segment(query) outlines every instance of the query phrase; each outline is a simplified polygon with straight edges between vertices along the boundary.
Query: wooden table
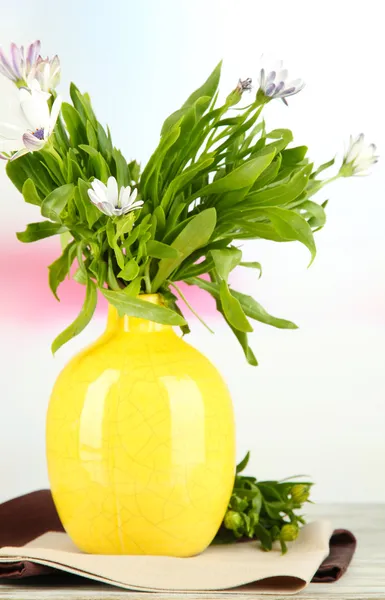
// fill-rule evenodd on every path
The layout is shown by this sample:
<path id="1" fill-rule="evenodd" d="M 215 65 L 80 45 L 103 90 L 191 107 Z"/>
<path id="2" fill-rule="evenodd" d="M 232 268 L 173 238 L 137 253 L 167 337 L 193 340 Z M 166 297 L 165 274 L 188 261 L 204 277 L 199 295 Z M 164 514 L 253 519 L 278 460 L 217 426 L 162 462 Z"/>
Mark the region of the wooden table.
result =
<path id="1" fill-rule="evenodd" d="M 339 582 L 331 584 L 311 584 L 296 596 L 301 600 L 367 600 L 372 599 L 385 600 L 385 505 L 371 504 L 335 505 L 309 505 L 308 518 L 329 518 L 336 528 L 347 528 L 354 532 L 358 540 L 358 548 L 349 570 Z M 210 598 L 210 595 L 179 594 L 156 594 L 129 592 L 107 585 L 85 582 L 80 585 L 78 579 L 53 585 L 51 577 L 41 578 L 38 584 L 29 580 L 11 584 L 0 584 L 0 599 L 27 600 L 74 600 L 188 600 L 198 598 Z M 249 600 L 266 600 L 273 597 L 282 600 L 288 600 L 294 596 L 278 596 L 274 595 L 253 595 L 243 596 Z M 215 595 L 216 599 L 225 598 L 229 600 L 231 595 Z"/>

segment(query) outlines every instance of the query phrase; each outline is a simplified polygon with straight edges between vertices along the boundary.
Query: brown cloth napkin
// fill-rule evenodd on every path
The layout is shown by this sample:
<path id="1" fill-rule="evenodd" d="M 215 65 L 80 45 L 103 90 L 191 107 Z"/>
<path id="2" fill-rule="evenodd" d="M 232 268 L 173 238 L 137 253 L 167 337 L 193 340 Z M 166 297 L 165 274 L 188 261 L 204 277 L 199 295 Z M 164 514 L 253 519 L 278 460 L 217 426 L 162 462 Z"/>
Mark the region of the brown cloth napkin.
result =
<path id="1" fill-rule="evenodd" d="M 39 490 L 11 500 L 0 505 L 0 547 L 7 546 L 22 546 L 39 536 L 50 531 L 64 531 L 55 507 L 50 490 Z M 311 582 L 326 583 L 331 583 L 338 580 L 346 571 L 354 554 L 357 542 L 353 534 L 346 530 L 341 529 L 335 530 L 330 540 L 330 555 L 323 561 Z M 7 564 L 0 564 L 0 578 L 17 579 L 54 573 L 55 569 L 27 561 L 20 561 Z"/>

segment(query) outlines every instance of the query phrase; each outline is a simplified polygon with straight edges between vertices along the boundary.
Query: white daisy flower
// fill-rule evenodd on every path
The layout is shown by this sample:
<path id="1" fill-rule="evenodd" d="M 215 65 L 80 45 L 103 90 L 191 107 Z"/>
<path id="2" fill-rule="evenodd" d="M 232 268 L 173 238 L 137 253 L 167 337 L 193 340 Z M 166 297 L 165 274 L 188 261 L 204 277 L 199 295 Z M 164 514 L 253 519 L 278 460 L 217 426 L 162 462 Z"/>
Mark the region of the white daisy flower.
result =
<path id="1" fill-rule="evenodd" d="M 351 135 L 348 148 L 343 160 L 343 163 L 340 170 L 340 175 L 345 177 L 358 175 L 359 176 L 367 175 L 367 170 L 374 164 L 378 162 L 378 157 L 376 154 L 376 146 L 373 144 L 367 144 L 364 139 L 364 134 L 360 133 L 355 140 Z"/>
<path id="2" fill-rule="evenodd" d="M 130 186 L 118 188 L 118 184 L 115 178 L 111 176 L 107 182 L 107 186 L 97 179 L 92 182 L 92 189 L 88 190 L 88 194 L 91 201 L 101 212 L 108 216 L 119 216 L 124 215 L 132 211 L 140 208 L 143 204 L 143 200 L 136 200 L 137 196 L 137 189 L 132 191 Z"/>
<path id="3" fill-rule="evenodd" d="M 24 54 L 24 46 L 18 47 L 16 44 L 12 43 L 10 49 L 10 61 L 0 47 L 0 73 L 12 81 L 19 86 L 25 86 L 29 75 L 35 68 L 38 58 L 41 44 L 38 39 L 27 48 L 26 54 Z"/>
<path id="4" fill-rule="evenodd" d="M 259 85 L 259 90 L 267 99 L 280 98 L 287 105 L 286 97 L 294 95 L 303 89 L 305 84 L 302 79 L 291 80 L 289 79 L 287 69 L 283 69 L 283 62 L 280 61 L 268 66 L 264 65 L 260 70 Z"/>
<path id="5" fill-rule="evenodd" d="M 41 150 L 47 142 L 54 129 L 61 107 L 61 97 L 56 98 L 50 111 L 48 104 L 49 95 L 41 90 L 37 80 L 32 80 L 30 89 L 22 88 L 18 90 L 12 86 L 16 93 L 15 97 L 12 92 L 3 96 L 1 104 L 7 103 L 7 107 L 11 113 L 6 121 L 0 123 L 0 158 L 7 160 L 14 160 L 29 152 Z M 0 120 L 5 115 L 1 109 Z"/>
<path id="6" fill-rule="evenodd" d="M 61 71 L 60 60 L 56 54 L 52 59 L 47 58 L 43 59 L 40 55 L 38 58 L 34 69 L 30 76 L 38 81 L 42 90 L 48 92 L 56 88 L 60 80 Z"/>

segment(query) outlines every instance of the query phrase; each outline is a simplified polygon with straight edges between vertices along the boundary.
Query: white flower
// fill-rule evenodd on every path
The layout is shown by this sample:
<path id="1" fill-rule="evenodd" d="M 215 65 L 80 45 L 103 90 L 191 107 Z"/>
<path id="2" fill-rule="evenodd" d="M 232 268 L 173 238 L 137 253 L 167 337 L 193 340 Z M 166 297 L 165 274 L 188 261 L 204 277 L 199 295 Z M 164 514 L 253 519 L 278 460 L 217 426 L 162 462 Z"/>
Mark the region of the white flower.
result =
<path id="1" fill-rule="evenodd" d="M 286 97 L 294 95 L 303 89 L 305 84 L 301 79 L 289 80 L 287 70 L 283 68 L 283 62 L 280 61 L 266 67 L 266 64 L 261 68 L 259 80 L 259 89 L 267 99 L 280 98 L 287 105 Z"/>
<path id="2" fill-rule="evenodd" d="M 18 85 L 19 87 L 26 84 L 28 77 L 35 67 L 38 59 L 41 44 L 38 39 L 29 46 L 25 56 L 23 46 L 19 47 L 12 43 L 10 49 L 10 61 L 5 55 L 1 47 L 0 49 L 0 73 Z"/>
<path id="3" fill-rule="evenodd" d="M 366 175 L 368 170 L 373 164 L 377 163 L 379 157 L 375 154 L 376 150 L 376 146 L 373 144 L 366 144 L 364 138 L 364 134 L 360 133 L 355 140 L 351 135 L 348 149 L 344 156 L 343 163 L 340 170 L 340 174 L 345 177 L 359 175 L 359 176 Z"/>
<path id="4" fill-rule="evenodd" d="M 108 177 L 107 186 L 97 179 L 92 182 L 92 189 L 88 190 L 88 194 L 91 201 L 99 210 L 108 216 L 120 216 L 137 209 L 143 205 L 143 201 L 139 200 L 136 201 L 137 193 L 137 189 L 131 192 L 131 186 L 121 187 L 119 192 L 117 182 L 114 177 Z"/>
<path id="5" fill-rule="evenodd" d="M 48 92 L 53 89 L 57 86 L 60 80 L 61 69 L 60 65 L 60 61 L 57 55 L 56 55 L 51 59 L 48 58 L 44 59 L 40 56 L 38 58 L 34 70 L 30 75 L 38 81 L 40 85 L 42 90 Z"/>
<path id="6" fill-rule="evenodd" d="M 29 152 L 37 151 L 43 148 L 53 131 L 61 108 L 61 97 L 56 98 L 50 111 L 48 104 L 49 95 L 41 90 L 38 83 L 35 79 L 31 83 L 32 89 L 22 88 L 18 90 L 12 86 L 16 93 L 16 98 L 12 93 L 1 98 L 2 101 L 7 100 L 12 114 L 8 121 L 0 122 L 0 158 L 14 160 Z M 3 118 L 3 111 L 0 111 L 0 118 Z"/>

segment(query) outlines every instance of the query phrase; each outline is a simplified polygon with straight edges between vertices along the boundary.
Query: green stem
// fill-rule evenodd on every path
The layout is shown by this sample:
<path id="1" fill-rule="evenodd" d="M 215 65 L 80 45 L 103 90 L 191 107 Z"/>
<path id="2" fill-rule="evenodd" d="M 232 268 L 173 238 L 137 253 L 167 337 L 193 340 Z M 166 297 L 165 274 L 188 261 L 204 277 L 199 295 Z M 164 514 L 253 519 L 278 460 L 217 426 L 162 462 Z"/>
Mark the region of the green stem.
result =
<path id="1" fill-rule="evenodd" d="M 323 181 L 322 184 L 322 188 L 325 185 L 337 180 L 342 176 L 339 171 L 339 173 L 334 176 L 328 179 Z"/>
<path id="2" fill-rule="evenodd" d="M 151 294 L 152 292 L 151 288 L 150 271 L 150 267 L 151 259 L 149 259 L 146 264 L 145 266 L 144 275 L 144 279 L 146 288 L 146 292 L 147 294 Z"/>
<path id="3" fill-rule="evenodd" d="M 173 282 L 169 281 L 168 283 L 175 289 L 181 298 L 189 309 L 204 326 L 212 333 L 214 333 L 214 332 L 205 322 L 193 308 L 188 301 L 178 286 Z"/>

